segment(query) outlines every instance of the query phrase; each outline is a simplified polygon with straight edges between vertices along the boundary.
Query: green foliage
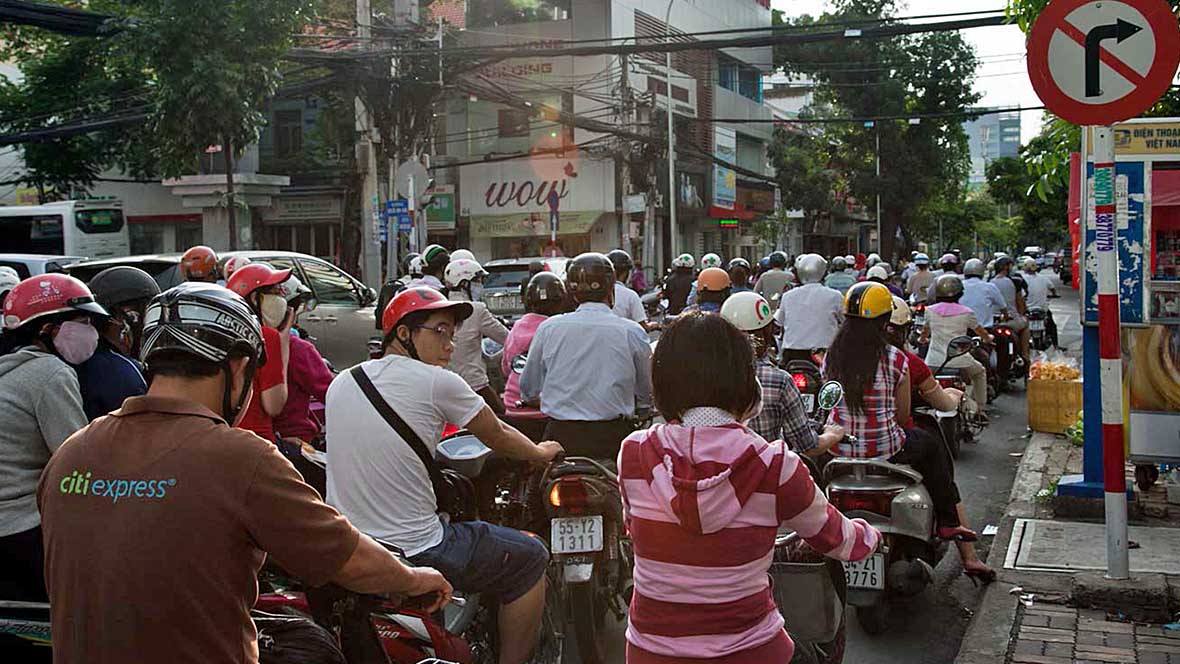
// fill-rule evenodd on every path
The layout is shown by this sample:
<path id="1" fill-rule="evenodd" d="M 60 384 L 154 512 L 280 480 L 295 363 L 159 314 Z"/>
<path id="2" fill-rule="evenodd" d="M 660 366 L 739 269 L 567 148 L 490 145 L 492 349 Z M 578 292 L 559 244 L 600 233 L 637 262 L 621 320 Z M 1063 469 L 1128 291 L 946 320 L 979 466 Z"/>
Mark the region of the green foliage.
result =
<path id="1" fill-rule="evenodd" d="M 1021 159 L 1009 158 L 996 159 L 987 166 L 988 191 L 1002 204 L 1013 206 L 1020 214 L 1016 217 L 1019 239 L 1025 244 L 1056 246 L 1064 242 L 1068 233 L 1067 220 L 1069 162 L 1070 142 L 1076 140 L 1077 129 L 1065 123 L 1048 123 L 1041 132 L 1022 149 Z"/>
<path id="2" fill-rule="evenodd" d="M 817 106 L 829 107 L 834 114 L 852 117 L 935 114 L 965 109 L 980 99 L 972 90 L 971 80 L 978 64 L 971 47 L 956 33 L 935 33 L 884 40 L 846 40 L 776 46 L 776 63 L 788 71 L 807 75 L 819 83 L 816 92 Z M 880 193 L 882 206 L 882 254 L 892 254 L 896 229 L 913 238 L 930 218 L 923 218 L 922 210 L 961 198 L 961 186 L 969 167 L 969 150 L 960 118 L 924 118 L 917 124 L 890 120 L 868 127 L 850 123 L 825 125 L 816 143 L 829 147 L 828 165 L 839 173 L 837 180 L 847 182 L 851 195 L 869 206 Z M 826 22 L 885 18 L 896 14 L 898 4 L 892 0 L 836 0 L 833 12 L 818 19 Z M 805 16 L 790 21 L 793 26 L 808 26 L 817 19 Z M 880 141 L 881 177 L 875 175 L 878 136 Z M 846 66 L 834 66 L 830 63 L 850 63 Z"/>
<path id="3" fill-rule="evenodd" d="M 840 186 L 840 174 L 831 164 L 832 156 L 830 148 L 823 136 L 806 132 L 777 128 L 768 152 L 777 174 L 783 200 L 789 201 L 792 208 L 804 210 L 809 216 L 830 213 L 836 205 L 835 193 Z"/>

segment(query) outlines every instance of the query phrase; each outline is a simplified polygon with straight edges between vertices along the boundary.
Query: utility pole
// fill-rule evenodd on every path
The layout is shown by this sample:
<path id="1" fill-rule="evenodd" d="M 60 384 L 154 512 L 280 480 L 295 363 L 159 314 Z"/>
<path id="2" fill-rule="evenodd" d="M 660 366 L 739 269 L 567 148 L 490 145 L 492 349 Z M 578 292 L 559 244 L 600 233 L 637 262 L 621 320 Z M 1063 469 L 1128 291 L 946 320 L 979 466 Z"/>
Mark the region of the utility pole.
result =
<path id="1" fill-rule="evenodd" d="M 354 147 L 356 160 L 361 175 L 360 210 L 361 239 L 360 256 L 361 278 L 366 285 L 375 288 L 380 288 L 381 249 L 377 226 L 379 222 L 379 204 L 377 166 L 371 118 L 360 95 L 354 98 L 356 122 L 357 141 Z M 361 44 L 371 47 L 372 21 L 370 0 L 356 0 L 357 35 Z"/>
<path id="2" fill-rule="evenodd" d="M 874 122 L 876 152 L 875 165 L 877 185 L 876 204 L 876 218 L 877 252 L 880 256 L 884 246 L 882 234 L 881 211 L 880 182 L 881 171 L 880 148 L 880 135 L 878 122 Z M 882 260 L 892 260 L 891 257 L 882 256 Z"/>
<path id="3" fill-rule="evenodd" d="M 620 138 L 620 146 L 619 159 L 617 163 L 617 195 L 621 203 L 619 215 L 619 220 L 622 248 L 630 254 L 632 250 L 630 232 L 630 215 L 627 209 L 627 200 L 631 187 L 631 155 L 632 141 Z M 619 59 L 621 71 L 620 82 L 621 123 L 625 131 L 630 132 L 632 127 L 631 117 L 632 109 L 629 76 L 629 62 L 627 54 L 620 54 Z"/>
<path id="4" fill-rule="evenodd" d="M 670 252 L 673 257 L 679 255 L 679 239 L 677 225 L 677 208 L 678 202 L 675 195 L 676 188 L 675 181 L 675 142 L 672 85 L 672 57 L 670 51 L 665 54 L 666 97 L 667 101 L 668 179 L 668 199 L 670 226 Z M 671 43 L 671 36 L 670 13 L 675 0 L 669 0 L 665 17 L 665 43 Z"/>

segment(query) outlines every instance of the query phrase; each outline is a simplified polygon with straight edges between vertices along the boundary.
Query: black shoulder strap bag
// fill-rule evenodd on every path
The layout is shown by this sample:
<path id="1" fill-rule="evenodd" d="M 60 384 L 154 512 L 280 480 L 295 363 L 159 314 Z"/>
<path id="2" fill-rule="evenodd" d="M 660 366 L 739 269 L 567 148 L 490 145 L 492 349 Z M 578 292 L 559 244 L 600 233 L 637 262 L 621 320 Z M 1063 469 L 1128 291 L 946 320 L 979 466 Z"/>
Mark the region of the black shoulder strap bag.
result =
<path id="1" fill-rule="evenodd" d="M 374 408 L 389 425 L 407 444 L 426 468 L 436 497 L 439 511 L 457 515 L 452 509 L 456 501 L 456 492 L 450 480 L 443 472 L 419 436 L 408 425 L 379 393 L 375 386 L 359 364 L 348 371 L 363 393 Z"/>

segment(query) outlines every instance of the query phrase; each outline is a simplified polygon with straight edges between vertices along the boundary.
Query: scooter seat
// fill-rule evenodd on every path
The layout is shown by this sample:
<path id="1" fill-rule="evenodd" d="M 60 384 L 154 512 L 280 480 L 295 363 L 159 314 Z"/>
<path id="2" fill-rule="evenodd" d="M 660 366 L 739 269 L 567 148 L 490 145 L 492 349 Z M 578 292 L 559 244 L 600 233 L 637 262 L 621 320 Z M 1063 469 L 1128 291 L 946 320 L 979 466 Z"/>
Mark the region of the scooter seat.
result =
<path id="1" fill-rule="evenodd" d="M 921 483 L 923 479 L 921 474 L 910 465 L 892 463 L 883 457 L 866 459 L 836 458 L 828 462 L 824 469 L 824 476 L 832 482 L 839 477 L 847 475 L 854 475 L 858 480 L 871 476 L 886 476 L 893 477 L 911 484 Z"/>

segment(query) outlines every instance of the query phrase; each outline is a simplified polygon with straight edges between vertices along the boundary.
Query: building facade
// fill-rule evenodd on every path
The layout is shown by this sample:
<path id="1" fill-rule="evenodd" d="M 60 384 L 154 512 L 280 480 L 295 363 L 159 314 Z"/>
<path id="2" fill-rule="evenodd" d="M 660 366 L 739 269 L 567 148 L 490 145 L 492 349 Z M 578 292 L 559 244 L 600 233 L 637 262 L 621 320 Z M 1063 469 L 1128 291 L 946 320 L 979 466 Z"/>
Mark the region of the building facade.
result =
<path id="1" fill-rule="evenodd" d="M 964 123 L 963 128 L 967 136 L 970 148 L 971 167 L 968 179 L 968 187 L 973 190 L 982 189 L 986 184 L 986 169 L 988 164 L 996 159 L 1006 157 L 1015 157 L 1019 155 L 1021 136 L 1021 115 L 1019 111 L 1010 111 L 983 115 Z"/>

